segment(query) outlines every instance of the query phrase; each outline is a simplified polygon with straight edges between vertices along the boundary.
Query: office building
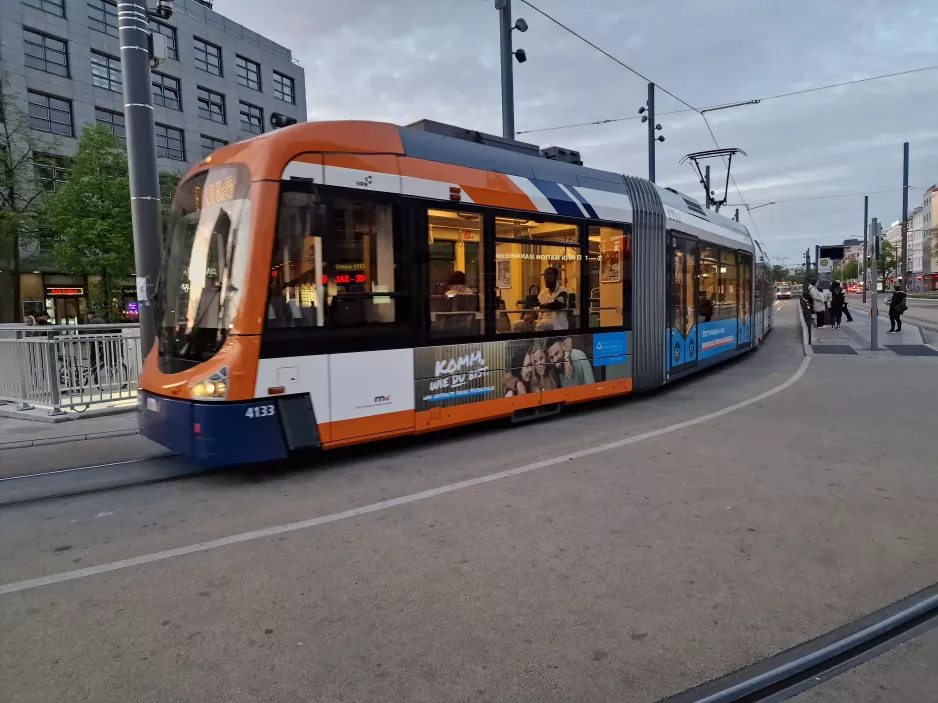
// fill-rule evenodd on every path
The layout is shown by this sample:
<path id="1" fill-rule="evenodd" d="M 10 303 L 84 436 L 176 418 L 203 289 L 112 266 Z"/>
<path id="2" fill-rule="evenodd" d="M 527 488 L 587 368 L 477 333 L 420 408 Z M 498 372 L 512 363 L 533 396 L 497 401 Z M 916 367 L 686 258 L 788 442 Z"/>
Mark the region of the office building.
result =
<path id="1" fill-rule="evenodd" d="M 175 0 L 173 16 L 164 21 L 151 20 L 151 30 L 164 36 L 169 58 L 152 71 L 152 77 L 159 170 L 181 174 L 215 148 L 270 130 L 270 114 L 277 112 L 304 122 L 306 113 L 305 75 L 288 49 L 216 13 L 208 1 Z M 98 122 L 123 139 L 124 122 L 117 5 L 109 0 L 3 0 L 3 20 L 0 24 L 0 71 L 4 72 L 22 111 L 29 114 L 33 129 L 55 137 L 61 143 L 56 156 L 35 155 L 36 186 L 53 190 L 68 178 L 68 156 L 74 153 L 83 124 Z M 51 261 L 33 244 L 23 247 L 20 285 L 24 307 L 48 309 L 57 322 L 71 322 L 85 317 L 89 284 L 88 276 L 67 276 L 56 272 Z M 11 294 L 13 284 L 9 252 L 0 253 L 0 323 L 21 319 L 24 310 L 12 311 Z M 128 286 L 127 298 L 133 298 L 133 286 Z"/>

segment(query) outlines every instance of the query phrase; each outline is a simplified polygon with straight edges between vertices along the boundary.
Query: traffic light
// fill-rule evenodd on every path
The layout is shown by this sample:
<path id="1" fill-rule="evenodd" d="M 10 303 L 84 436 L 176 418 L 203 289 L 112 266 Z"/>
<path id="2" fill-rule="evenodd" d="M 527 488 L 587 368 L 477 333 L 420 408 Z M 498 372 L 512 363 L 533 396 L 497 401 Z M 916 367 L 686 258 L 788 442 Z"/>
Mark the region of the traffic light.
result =
<path id="1" fill-rule="evenodd" d="M 270 114 L 270 123 L 273 129 L 281 128 L 293 125 L 297 123 L 297 119 L 280 113 L 275 112 Z"/>

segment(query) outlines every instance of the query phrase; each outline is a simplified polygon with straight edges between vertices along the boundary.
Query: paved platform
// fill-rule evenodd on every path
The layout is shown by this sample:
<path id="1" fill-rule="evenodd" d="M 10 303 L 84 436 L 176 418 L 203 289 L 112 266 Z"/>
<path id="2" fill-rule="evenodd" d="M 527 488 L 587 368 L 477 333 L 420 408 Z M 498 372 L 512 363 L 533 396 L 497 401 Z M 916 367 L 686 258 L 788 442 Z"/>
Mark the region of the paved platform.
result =
<path id="1" fill-rule="evenodd" d="M 854 321 L 848 321 L 845 316 L 840 327 L 835 329 L 829 325 L 819 328 L 813 324 L 811 331 L 811 347 L 814 353 L 828 355 L 856 355 L 869 357 L 922 356 L 938 356 L 938 346 L 931 343 L 938 340 L 938 333 L 932 333 L 925 328 L 907 321 L 904 314 L 901 334 L 886 334 L 890 327 L 888 315 L 881 310 L 876 322 L 878 337 L 876 350 L 872 349 L 872 319 L 869 306 L 864 307 L 858 300 L 848 302 Z"/>

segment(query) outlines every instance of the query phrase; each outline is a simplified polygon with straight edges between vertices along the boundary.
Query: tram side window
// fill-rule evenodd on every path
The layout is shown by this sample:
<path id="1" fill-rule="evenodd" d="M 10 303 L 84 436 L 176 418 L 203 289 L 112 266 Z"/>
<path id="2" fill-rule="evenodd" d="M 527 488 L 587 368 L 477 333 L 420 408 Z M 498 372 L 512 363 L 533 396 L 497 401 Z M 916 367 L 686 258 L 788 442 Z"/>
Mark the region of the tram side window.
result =
<path id="1" fill-rule="evenodd" d="M 739 317 L 743 320 L 748 320 L 751 314 L 750 307 L 750 299 L 752 284 L 752 258 L 748 255 L 740 253 L 739 280 L 738 298 L 739 302 Z"/>
<path id="2" fill-rule="evenodd" d="M 501 333 L 517 333 L 547 330 L 572 330 L 581 328 L 578 300 L 582 253 L 579 241 L 579 229 L 574 225 L 540 220 L 497 217 L 496 222 L 496 332 Z"/>
<path id="3" fill-rule="evenodd" d="M 481 216 L 464 212 L 429 209 L 428 214 L 429 275 L 430 304 L 429 308 L 431 337 L 482 335 L 484 331 L 483 236 Z"/>
<path id="4" fill-rule="evenodd" d="M 631 245 L 630 236 L 620 227 L 589 226 L 589 328 L 598 328 L 626 326 L 626 329 L 631 329 Z"/>
<path id="5" fill-rule="evenodd" d="M 359 198 L 336 197 L 328 209 L 316 191 L 286 191 L 282 193 L 277 233 L 271 265 L 267 322 L 270 327 L 347 327 L 402 322 L 398 309 L 403 302 L 395 286 L 395 255 L 392 205 Z"/>
<path id="6" fill-rule="evenodd" d="M 736 252 L 731 250 L 721 249 L 720 263 L 719 290 L 716 319 L 733 319 L 737 317 L 738 302 L 737 279 Z"/>
<path id="7" fill-rule="evenodd" d="M 716 315 L 718 302 L 720 262 L 718 258 L 719 249 L 713 247 L 701 246 L 700 253 L 700 268 L 699 291 L 697 308 L 698 314 L 698 322 L 708 322 L 720 318 Z"/>

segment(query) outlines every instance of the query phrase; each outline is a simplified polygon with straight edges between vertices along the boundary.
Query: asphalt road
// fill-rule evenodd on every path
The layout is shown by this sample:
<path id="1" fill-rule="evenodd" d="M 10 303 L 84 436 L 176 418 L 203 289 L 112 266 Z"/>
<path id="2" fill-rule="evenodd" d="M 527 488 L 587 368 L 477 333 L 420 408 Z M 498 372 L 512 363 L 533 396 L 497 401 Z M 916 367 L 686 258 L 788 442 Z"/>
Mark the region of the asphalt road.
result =
<path id="1" fill-rule="evenodd" d="M 0 689 L 8 701 L 135 701 L 584 700 L 651 701 L 679 692 L 834 629 L 938 580 L 938 504 L 931 391 L 938 369 L 934 359 L 813 358 L 805 371 L 795 303 L 784 303 L 777 329 L 758 352 L 652 396 L 586 407 L 545 422 L 513 427 L 502 423 L 338 452 L 307 466 L 244 471 L 0 510 Z M 903 407 L 902 420 L 887 434 L 882 428 L 882 408 Z M 47 585 L 21 582 L 86 568 L 90 570 Z M 781 386 L 780 390 L 729 413 L 709 415 Z M 2 583 L 24 588 L 4 595 Z"/>

